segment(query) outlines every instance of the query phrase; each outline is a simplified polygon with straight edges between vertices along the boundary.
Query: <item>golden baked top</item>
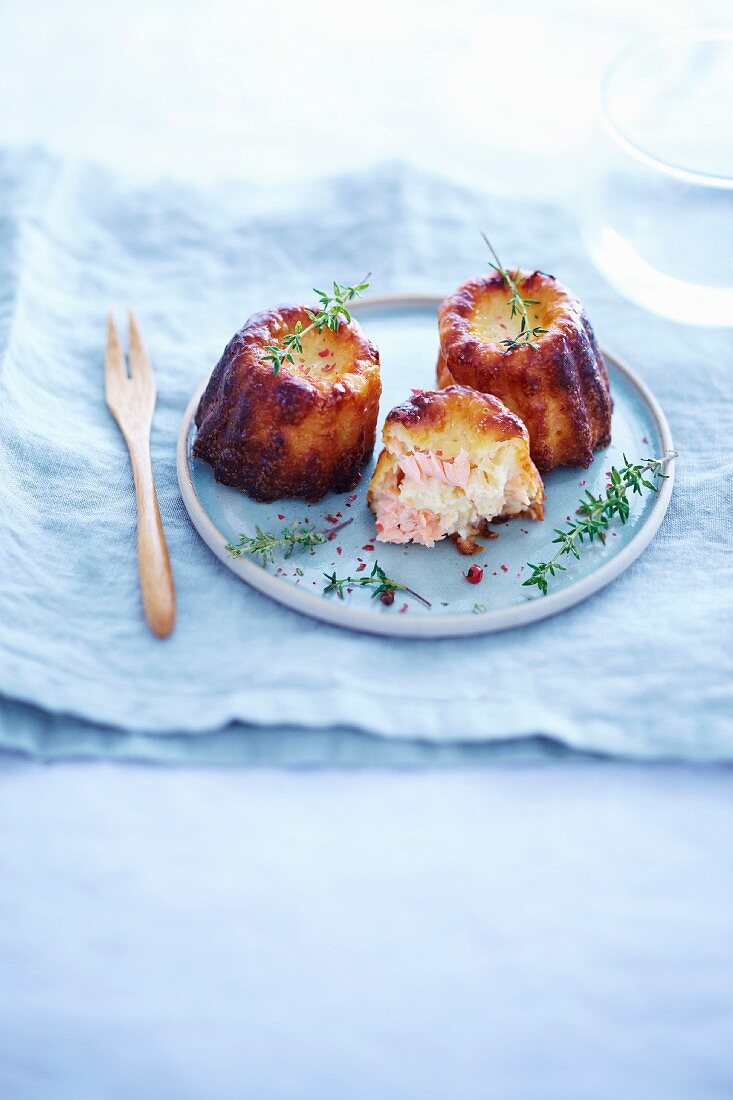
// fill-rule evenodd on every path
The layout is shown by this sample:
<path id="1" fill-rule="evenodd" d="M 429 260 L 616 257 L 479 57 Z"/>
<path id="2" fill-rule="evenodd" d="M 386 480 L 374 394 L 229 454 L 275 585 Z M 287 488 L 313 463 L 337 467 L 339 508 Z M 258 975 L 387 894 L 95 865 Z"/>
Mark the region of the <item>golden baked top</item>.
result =
<path id="1" fill-rule="evenodd" d="M 451 459 L 473 442 L 498 442 L 513 438 L 521 438 L 528 442 L 527 429 L 519 418 L 511 412 L 496 397 L 462 386 L 454 385 L 444 389 L 430 391 L 414 390 L 411 398 L 391 410 L 385 421 L 382 436 L 386 446 L 396 448 L 402 443 L 412 448 L 427 448 L 432 445 L 436 433 L 440 433 L 440 445 L 445 457 Z"/>
<path id="2" fill-rule="evenodd" d="M 378 352 L 368 339 L 358 322 L 354 318 L 349 322 L 342 321 L 336 332 L 326 327 L 320 334 L 313 329 L 302 337 L 303 353 L 293 352 L 294 363 L 284 362 L 276 379 L 281 382 L 287 379 L 296 380 L 322 393 L 330 391 L 336 381 L 346 381 L 348 376 L 360 376 L 371 372 L 379 362 Z M 261 371 L 274 378 L 273 365 L 263 359 L 267 345 L 280 342 L 285 334 L 293 331 L 299 321 L 305 329 L 311 322 L 305 306 L 284 305 L 253 315 L 233 340 L 238 342 L 237 352 L 247 369 Z"/>
<path id="3" fill-rule="evenodd" d="M 473 345 L 478 344 L 503 355 L 508 354 L 501 341 L 514 339 L 519 329 L 519 318 L 511 316 L 509 301 L 511 293 L 500 272 L 468 280 L 442 303 L 439 310 L 439 327 L 442 347 L 445 353 L 461 350 L 465 355 Z M 583 309 L 579 300 L 565 287 L 553 277 L 539 271 L 531 273 L 519 272 L 522 296 L 537 303 L 528 307 L 529 323 L 549 330 L 546 334 L 536 338 L 534 342 L 538 345 L 563 325 L 577 323 L 583 316 Z M 513 354 L 527 350 L 520 345 L 512 349 Z"/>

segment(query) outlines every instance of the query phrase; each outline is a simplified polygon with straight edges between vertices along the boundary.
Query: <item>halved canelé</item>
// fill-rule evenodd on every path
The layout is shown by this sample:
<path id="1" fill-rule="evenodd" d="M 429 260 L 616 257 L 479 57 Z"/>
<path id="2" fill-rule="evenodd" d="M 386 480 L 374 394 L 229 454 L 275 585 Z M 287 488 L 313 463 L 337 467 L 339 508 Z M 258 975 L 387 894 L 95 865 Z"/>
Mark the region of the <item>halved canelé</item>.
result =
<path id="1" fill-rule="evenodd" d="M 553 277 L 537 271 L 522 277 L 520 292 L 523 297 L 537 301 L 528 307 L 530 325 L 548 330 L 532 339 L 535 347 L 523 342 L 509 348 L 501 342 L 514 339 L 520 331 L 520 318 L 511 316 L 509 301 L 511 293 L 500 273 L 469 280 L 443 302 L 439 310 L 440 348 L 437 371 L 438 385 L 442 387 L 458 383 L 496 396 L 523 421 L 529 432 L 532 458 L 541 472 L 548 472 L 560 465 L 590 466 L 595 450 L 610 444 L 612 404 L 606 367 L 588 320 L 578 299 Z"/>
<path id="2" fill-rule="evenodd" d="M 302 337 L 302 354 L 294 353 L 295 363 L 284 362 L 276 376 L 272 362 L 264 360 L 267 345 L 276 344 L 300 322 L 305 329 L 311 322 L 304 306 L 285 306 L 253 315 L 228 344 L 202 396 L 195 417 L 198 432 L 194 444 L 194 455 L 210 464 L 218 481 L 244 491 L 259 502 L 291 497 L 317 501 L 330 491 L 345 492 L 356 486 L 361 468 L 373 451 L 381 387 L 378 351 L 369 341 L 357 321 L 342 322 L 336 330 L 311 331 Z"/>
<path id="3" fill-rule="evenodd" d="M 523 423 L 496 398 L 464 387 L 452 386 L 442 390 L 415 392 L 412 398 L 390 411 L 383 428 L 383 447 L 368 490 L 368 503 L 376 518 L 377 538 L 382 541 L 400 543 L 415 542 L 429 547 L 451 535 L 462 553 L 472 553 L 479 549 L 473 539 L 487 534 L 487 523 L 493 519 L 520 516 L 543 519 L 544 492 L 542 480 L 530 457 L 528 435 Z"/>

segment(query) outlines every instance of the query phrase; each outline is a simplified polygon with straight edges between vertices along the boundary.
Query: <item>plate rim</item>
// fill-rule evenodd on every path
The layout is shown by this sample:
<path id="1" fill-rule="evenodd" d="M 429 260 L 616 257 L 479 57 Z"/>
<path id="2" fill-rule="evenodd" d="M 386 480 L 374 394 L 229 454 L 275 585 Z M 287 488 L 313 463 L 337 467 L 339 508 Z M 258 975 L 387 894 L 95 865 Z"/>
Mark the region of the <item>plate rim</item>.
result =
<path id="1" fill-rule="evenodd" d="M 329 600 L 284 581 L 247 558 L 236 558 L 226 552 L 227 539 L 212 520 L 196 493 L 189 464 L 189 445 L 195 411 L 208 381 L 208 375 L 196 389 L 187 405 L 179 432 L 176 451 L 176 468 L 182 500 L 195 529 L 214 555 L 241 579 L 276 602 L 302 614 L 344 629 L 381 636 L 423 639 L 470 636 L 500 632 L 541 621 L 569 609 L 604 588 L 624 572 L 643 552 L 656 534 L 668 509 L 675 478 L 676 456 L 668 463 L 667 477 L 662 483 L 646 519 L 621 551 L 594 571 L 557 592 L 528 598 L 524 603 L 479 614 L 468 613 L 431 616 L 385 616 Z M 601 348 L 602 353 L 636 390 L 652 414 L 662 442 L 663 453 L 674 452 L 671 432 L 665 415 L 652 391 L 631 367 L 612 353 Z M 438 294 L 384 294 L 361 299 L 350 307 L 354 313 L 368 312 L 373 309 L 437 308 L 446 296 Z"/>

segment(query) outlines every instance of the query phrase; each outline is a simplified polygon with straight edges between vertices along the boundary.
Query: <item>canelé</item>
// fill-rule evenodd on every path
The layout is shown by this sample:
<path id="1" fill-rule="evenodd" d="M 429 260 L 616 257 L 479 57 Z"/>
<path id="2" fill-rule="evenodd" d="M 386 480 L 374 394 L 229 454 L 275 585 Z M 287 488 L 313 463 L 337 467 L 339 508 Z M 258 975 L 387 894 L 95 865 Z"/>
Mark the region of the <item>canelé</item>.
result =
<path id="1" fill-rule="evenodd" d="M 244 491 L 258 502 L 293 497 L 316 501 L 330 491 L 345 492 L 356 486 L 361 468 L 373 451 L 381 386 L 378 353 L 356 320 L 342 321 L 337 330 L 310 331 L 302 336 L 302 353 L 293 353 L 294 363 L 285 361 L 277 372 L 265 357 L 268 345 L 278 344 L 300 322 L 305 329 L 311 322 L 305 307 L 285 306 L 253 315 L 227 345 L 197 407 L 194 455 L 210 464 L 218 481 Z"/>
<path id="2" fill-rule="evenodd" d="M 543 519 L 544 483 L 530 457 L 526 426 L 496 398 L 464 387 L 451 386 L 443 390 L 415 392 L 412 398 L 390 411 L 383 428 L 383 446 L 368 490 L 368 503 L 376 517 L 377 536 L 381 541 L 401 543 L 414 542 L 430 547 L 447 536 L 452 536 L 463 553 L 472 553 L 476 548 L 474 538 L 487 534 L 487 522 L 519 516 Z"/>
<path id="3" fill-rule="evenodd" d="M 610 443 L 612 403 L 606 367 L 590 324 L 578 299 L 553 277 L 538 271 L 518 277 L 521 295 L 533 303 L 527 306 L 530 328 L 545 329 L 529 341 L 518 339 L 521 318 L 511 315 L 511 291 L 500 272 L 469 280 L 444 301 L 439 310 L 440 349 L 437 370 L 438 385 L 442 387 L 458 383 L 498 397 L 528 428 L 532 458 L 542 473 L 561 465 L 589 466 L 596 450 Z"/>

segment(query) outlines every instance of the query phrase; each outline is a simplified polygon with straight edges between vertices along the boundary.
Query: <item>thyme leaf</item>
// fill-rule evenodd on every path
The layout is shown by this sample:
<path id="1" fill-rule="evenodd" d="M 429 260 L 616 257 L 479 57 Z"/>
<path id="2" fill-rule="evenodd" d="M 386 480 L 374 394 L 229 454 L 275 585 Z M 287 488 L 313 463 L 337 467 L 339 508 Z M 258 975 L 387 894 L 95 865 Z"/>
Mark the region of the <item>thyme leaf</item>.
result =
<path id="1" fill-rule="evenodd" d="M 515 337 L 500 341 L 501 346 L 506 348 L 505 354 L 516 347 L 528 345 L 536 349 L 534 339 L 546 333 L 547 329 L 540 326 L 532 326 L 529 316 L 529 306 L 539 305 L 539 301 L 523 297 L 519 289 L 525 278 L 518 270 L 511 272 L 502 265 L 496 252 L 486 234 L 482 232 L 482 236 L 493 256 L 496 262 L 489 265 L 500 274 L 511 295 L 508 301 L 512 318 L 519 317 L 520 323 L 519 331 Z"/>
<path id="2" fill-rule="evenodd" d="M 554 545 L 558 545 L 558 549 L 552 558 L 539 564 L 527 563 L 532 572 L 528 579 L 523 582 L 524 587 L 536 586 L 543 595 L 547 595 L 550 579 L 566 569 L 559 559 L 569 555 L 579 560 L 581 546 L 586 540 L 590 543 L 597 539 L 605 543 L 607 529 L 616 516 L 624 525 L 630 516 L 630 494 L 642 495 L 644 490 L 657 493 L 659 481 L 667 477 L 664 470 L 668 463 L 676 456 L 676 452 L 668 452 L 663 458 L 647 458 L 643 463 L 631 464 L 623 454 L 623 466 L 619 469 L 612 467 L 609 477 L 609 483 L 604 494 L 596 496 L 587 490 L 577 509 L 578 520 L 568 522 L 565 527 L 555 529 Z"/>
<path id="3" fill-rule="evenodd" d="M 268 562 L 273 564 L 276 551 L 284 550 L 285 559 L 289 558 L 296 547 L 311 548 L 328 542 L 335 533 L 353 521 L 349 519 L 340 524 L 334 525 L 320 531 L 310 527 L 302 527 L 297 523 L 282 529 L 279 535 L 264 531 L 256 524 L 254 536 L 241 535 L 238 544 L 227 544 L 226 548 L 235 558 L 247 555 L 260 555 L 264 567 Z"/>
<path id="4" fill-rule="evenodd" d="M 342 600 L 344 587 L 362 587 L 373 586 L 372 598 L 379 598 L 386 593 L 398 591 L 402 591 L 412 596 L 425 606 L 431 608 L 431 603 L 408 586 L 389 578 L 383 568 L 375 561 L 371 574 L 362 576 L 337 578 L 336 573 L 330 574 L 324 573 L 327 583 L 323 590 L 324 595 L 335 591 Z"/>
<path id="5" fill-rule="evenodd" d="M 265 353 L 262 357 L 262 362 L 272 362 L 274 376 L 277 376 L 284 362 L 295 363 L 294 354 L 303 352 L 302 340 L 305 335 L 314 330 L 320 334 L 325 328 L 337 333 L 342 320 L 351 322 L 351 314 L 347 305 L 369 287 L 370 274 L 366 274 L 362 282 L 353 286 L 341 285 L 334 281 L 332 292 L 327 292 L 313 287 L 321 308 L 317 311 L 305 310 L 311 323 L 304 327 L 301 321 L 296 322 L 293 331 L 285 334 L 279 344 L 265 344 Z"/>

